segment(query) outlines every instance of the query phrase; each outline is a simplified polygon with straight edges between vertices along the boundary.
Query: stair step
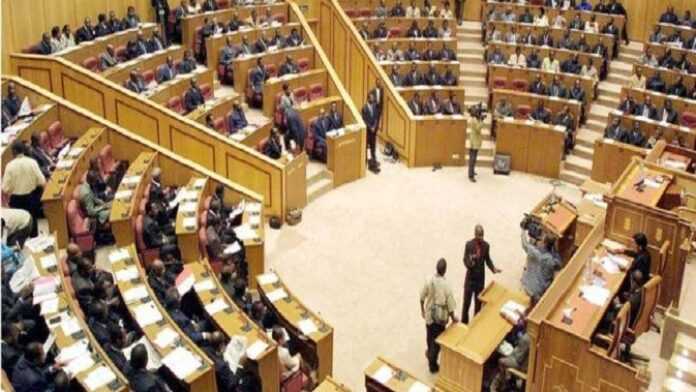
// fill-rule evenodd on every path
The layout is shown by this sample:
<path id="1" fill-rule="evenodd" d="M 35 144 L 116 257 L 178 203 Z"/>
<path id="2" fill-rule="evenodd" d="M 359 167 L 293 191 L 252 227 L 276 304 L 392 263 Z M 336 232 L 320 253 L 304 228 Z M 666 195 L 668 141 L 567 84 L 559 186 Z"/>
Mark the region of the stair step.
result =
<path id="1" fill-rule="evenodd" d="M 584 125 L 584 127 L 588 128 L 588 130 L 599 133 L 603 132 L 604 128 L 606 128 L 606 121 L 601 121 L 594 119 L 588 119 Z"/>
<path id="2" fill-rule="evenodd" d="M 581 128 L 576 135 L 576 146 L 582 145 L 593 148 L 595 140 L 602 137 L 602 133 L 589 130 L 585 128 Z"/>
<path id="3" fill-rule="evenodd" d="M 479 64 L 483 63 L 483 53 L 476 53 L 466 52 L 464 53 L 457 53 L 457 58 L 460 62 L 470 64 L 470 63 L 475 64 Z"/>
<path id="4" fill-rule="evenodd" d="M 594 150 L 593 147 L 579 144 L 576 143 L 576 145 L 573 149 L 572 154 L 585 159 L 592 161 L 593 157 Z"/>
<path id="5" fill-rule="evenodd" d="M 620 99 L 618 95 L 612 95 L 602 94 L 596 99 L 595 103 L 610 107 L 618 107 L 619 103 L 620 103 Z"/>
<path id="6" fill-rule="evenodd" d="M 458 32 L 457 34 L 457 38 L 459 42 L 467 42 L 467 43 L 471 42 L 475 42 L 479 44 L 480 45 L 482 45 L 481 40 L 481 32 L 479 31 L 475 33 L 469 32 Z"/>
<path id="7" fill-rule="evenodd" d="M 622 46 L 620 52 L 630 54 L 637 56 L 641 56 L 640 55 L 644 50 L 644 46 L 642 42 L 636 41 L 632 41 L 626 46 Z"/>
<path id="8" fill-rule="evenodd" d="M 610 72 L 607 76 L 607 77 L 606 81 L 609 82 L 618 84 L 623 86 L 624 85 L 628 84 L 628 83 L 630 79 L 630 75 L 628 75 L 620 73 Z"/>
<path id="9" fill-rule="evenodd" d="M 323 178 L 310 185 L 307 189 L 307 194 L 308 204 L 325 194 L 332 190 L 334 186 L 332 178 Z"/>
<path id="10" fill-rule="evenodd" d="M 315 169 L 313 163 L 309 164 L 307 170 L 307 175 L 306 184 L 308 188 L 312 185 L 324 179 L 330 179 L 333 183 L 333 174 L 327 169 L 325 165 L 321 164 L 321 167 Z"/>
<path id="11" fill-rule="evenodd" d="M 592 164 L 592 160 L 584 158 L 571 154 L 566 157 L 564 165 L 566 169 L 574 171 L 581 174 L 589 176 L 591 174 Z"/>
<path id="12" fill-rule="evenodd" d="M 620 51 L 619 55 L 617 56 L 617 60 L 622 62 L 629 63 L 633 63 L 637 61 L 641 55 L 637 54 L 631 53 L 624 51 Z"/>
<path id="13" fill-rule="evenodd" d="M 577 172 L 565 169 L 561 169 L 559 178 L 563 181 L 573 184 L 578 185 L 578 186 L 585 182 L 588 177 Z"/>
<path id="14" fill-rule="evenodd" d="M 486 83 L 485 80 L 478 76 L 460 75 L 459 80 L 461 85 L 467 87 L 486 87 Z"/>

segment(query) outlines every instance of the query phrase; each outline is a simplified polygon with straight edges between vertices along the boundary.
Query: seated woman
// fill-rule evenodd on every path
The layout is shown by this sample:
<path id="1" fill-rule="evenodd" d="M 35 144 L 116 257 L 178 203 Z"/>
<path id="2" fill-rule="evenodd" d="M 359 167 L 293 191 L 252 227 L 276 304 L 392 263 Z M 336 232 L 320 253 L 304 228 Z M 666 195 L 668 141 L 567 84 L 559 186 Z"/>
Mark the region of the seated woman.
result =
<path id="1" fill-rule="evenodd" d="M 87 216 L 95 222 L 97 227 L 96 239 L 98 243 L 109 243 L 109 239 L 113 239 L 110 232 L 110 228 L 109 219 L 111 207 L 111 202 L 100 197 L 100 184 L 99 173 L 90 170 L 87 175 L 86 180 L 81 186 L 79 192 L 79 198 L 81 206 L 85 211 Z"/>
<path id="2" fill-rule="evenodd" d="M 281 370 L 281 384 L 293 376 L 298 372 L 302 372 L 303 390 L 313 390 L 314 381 L 311 377 L 311 373 L 309 368 L 299 353 L 292 355 L 289 346 L 289 337 L 284 329 L 279 326 L 275 326 L 272 331 L 272 338 L 278 345 L 278 355 L 280 362 Z"/>

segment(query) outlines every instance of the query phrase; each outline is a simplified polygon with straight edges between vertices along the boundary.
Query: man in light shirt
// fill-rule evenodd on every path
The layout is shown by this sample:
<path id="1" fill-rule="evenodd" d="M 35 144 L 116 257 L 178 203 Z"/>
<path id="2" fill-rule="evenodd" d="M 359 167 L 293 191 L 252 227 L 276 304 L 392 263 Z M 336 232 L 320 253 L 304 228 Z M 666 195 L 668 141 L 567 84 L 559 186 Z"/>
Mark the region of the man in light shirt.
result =
<path id="1" fill-rule="evenodd" d="M 46 180 L 37 162 L 26 155 L 26 147 L 22 141 L 15 140 L 11 146 L 11 150 L 15 158 L 8 163 L 6 167 L 2 183 L 2 190 L 5 194 L 10 195 L 9 204 L 11 208 L 21 209 L 30 213 L 34 217 L 42 217 L 41 196 Z M 38 235 L 36 219 L 32 220 L 31 237 Z"/>
<path id="2" fill-rule="evenodd" d="M 544 59 L 542 65 L 542 69 L 549 72 L 558 73 L 560 70 L 560 65 L 559 61 L 555 58 L 555 56 L 553 52 L 549 52 L 549 56 L 545 58 Z"/>
<path id="3" fill-rule="evenodd" d="M 29 236 L 33 225 L 33 220 L 31 215 L 25 210 L 3 207 L 0 212 L 2 223 L 3 244 L 10 246 L 18 245 L 20 249 L 24 247 L 24 243 Z"/>
<path id="4" fill-rule="evenodd" d="M 456 304 L 450 285 L 445 278 L 447 267 L 446 260 L 442 258 L 438 260 L 436 268 L 436 274 L 427 280 L 421 290 L 420 295 L 420 303 L 421 315 L 426 320 L 427 336 L 427 356 L 429 364 L 429 369 L 431 373 L 435 373 L 439 371 L 438 359 L 440 347 L 436 342 L 437 337 L 445 330 L 449 321 L 454 323 L 459 322 L 454 313 Z"/>

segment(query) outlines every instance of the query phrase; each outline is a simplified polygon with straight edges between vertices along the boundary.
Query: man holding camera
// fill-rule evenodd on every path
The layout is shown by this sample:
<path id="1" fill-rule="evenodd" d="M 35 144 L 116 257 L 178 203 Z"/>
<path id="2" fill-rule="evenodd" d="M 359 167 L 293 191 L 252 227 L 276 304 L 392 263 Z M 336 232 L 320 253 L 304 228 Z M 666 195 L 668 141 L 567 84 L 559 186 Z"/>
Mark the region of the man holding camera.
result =
<path id="1" fill-rule="evenodd" d="M 476 182 L 475 175 L 476 177 L 475 169 L 478 152 L 482 144 L 482 134 L 484 112 L 481 103 L 469 109 L 470 118 L 468 123 L 469 129 L 469 133 L 468 137 L 470 145 L 469 149 L 468 166 L 468 177 L 471 182 Z"/>
<path id="2" fill-rule="evenodd" d="M 552 282 L 554 277 L 555 270 L 559 268 L 561 263 L 560 257 L 554 249 L 555 245 L 555 238 L 550 233 L 544 233 L 537 239 L 538 243 L 533 243 L 528 236 L 529 221 L 526 217 L 522 224 L 523 229 L 521 234 L 522 246 L 527 255 L 527 259 L 521 282 L 525 291 L 532 298 L 532 304 L 536 304 Z"/>

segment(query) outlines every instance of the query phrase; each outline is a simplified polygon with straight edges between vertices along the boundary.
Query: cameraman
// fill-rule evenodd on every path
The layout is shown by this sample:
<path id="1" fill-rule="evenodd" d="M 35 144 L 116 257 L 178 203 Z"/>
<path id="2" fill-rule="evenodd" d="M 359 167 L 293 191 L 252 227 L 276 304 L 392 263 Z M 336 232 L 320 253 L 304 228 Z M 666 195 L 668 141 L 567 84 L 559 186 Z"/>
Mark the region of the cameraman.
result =
<path id="1" fill-rule="evenodd" d="M 481 134 L 483 126 L 484 111 L 481 102 L 469 109 L 470 118 L 469 121 L 468 126 L 470 130 L 468 136 L 470 145 L 468 163 L 468 176 L 470 181 L 476 183 L 475 175 L 476 177 L 475 168 L 478 152 L 482 144 L 482 136 Z"/>
<path id="2" fill-rule="evenodd" d="M 532 299 L 532 304 L 536 304 L 554 279 L 554 271 L 560 267 L 560 256 L 554 251 L 555 240 L 553 236 L 545 232 L 537 243 L 531 243 L 525 226 L 524 224 L 521 236 L 522 246 L 527 256 L 526 264 L 521 281 L 525 291 Z"/>

